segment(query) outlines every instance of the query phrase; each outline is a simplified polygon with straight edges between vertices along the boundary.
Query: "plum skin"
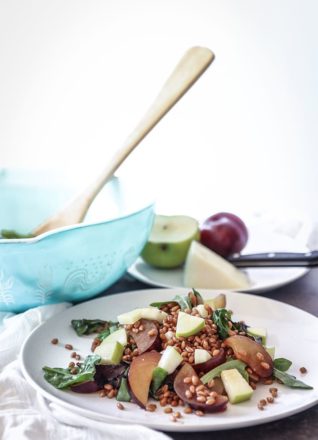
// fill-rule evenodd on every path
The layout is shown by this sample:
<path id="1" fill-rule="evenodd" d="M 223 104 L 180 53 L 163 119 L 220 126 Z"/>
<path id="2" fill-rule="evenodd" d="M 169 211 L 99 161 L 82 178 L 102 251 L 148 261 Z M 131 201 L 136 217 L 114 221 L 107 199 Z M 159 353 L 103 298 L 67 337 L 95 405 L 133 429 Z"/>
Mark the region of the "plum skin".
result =
<path id="1" fill-rule="evenodd" d="M 200 242 L 205 246 L 225 258 L 235 253 L 241 252 L 248 240 L 248 231 L 244 222 L 237 216 L 231 213 L 221 212 L 211 216 L 204 221 L 200 228 Z"/>

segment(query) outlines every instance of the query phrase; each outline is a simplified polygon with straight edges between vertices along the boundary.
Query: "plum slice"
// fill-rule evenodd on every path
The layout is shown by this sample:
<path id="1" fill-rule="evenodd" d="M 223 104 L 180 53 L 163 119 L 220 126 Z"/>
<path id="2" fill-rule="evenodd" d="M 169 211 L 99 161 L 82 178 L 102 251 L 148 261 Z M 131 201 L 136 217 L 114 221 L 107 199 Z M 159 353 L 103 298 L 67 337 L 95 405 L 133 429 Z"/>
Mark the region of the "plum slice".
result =
<path id="1" fill-rule="evenodd" d="M 98 391 L 102 389 L 104 387 L 99 385 L 98 385 L 96 381 L 86 381 L 88 382 L 84 382 L 77 384 L 73 385 L 69 388 L 74 392 L 81 393 L 93 393 Z"/>
<path id="2" fill-rule="evenodd" d="M 225 362 L 226 358 L 226 354 L 224 350 L 224 349 L 221 348 L 219 354 L 215 356 L 212 357 L 206 361 L 198 364 L 194 364 L 193 367 L 197 374 L 198 373 L 206 373 L 213 369 L 219 365 Z"/>
<path id="3" fill-rule="evenodd" d="M 190 378 L 194 377 L 194 376 L 198 378 L 198 385 L 203 385 L 206 390 L 211 391 L 206 387 L 202 384 L 193 367 L 189 364 L 185 363 L 176 376 L 174 382 L 174 389 L 177 395 L 186 403 L 194 409 L 199 410 L 209 413 L 224 411 L 227 406 L 228 398 L 222 395 L 217 395 L 213 404 L 209 405 L 206 403 L 198 401 L 194 394 L 190 399 L 187 395 L 187 391 L 190 390 L 191 383 L 189 384 L 184 382 L 184 379 L 190 377 Z"/>
<path id="4" fill-rule="evenodd" d="M 160 353 L 155 351 L 150 351 L 133 358 L 130 367 L 128 375 L 128 382 L 131 394 L 133 401 L 139 405 L 140 407 L 145 408 L 147 404 L 150 385 L 152 380 L 153 371 L 156 367 L 161 357 Z"/>
<path id="5" fill-rule="evenodd" d="M 144 319 L 141 319 L 140 322 L 144 329 L 135 334 L 132 330 L 128 332 L 134 339 L 140 354 L 148 351 L 155 350 L 160 350 L 161 346 L 161 341 L 159 336 L 159 332 L 156 324 L 152 321 Z"/>
<path id="6" fill-rule="evenodd" d="M 271 357 L 261 344 L 260 344 L 248 337 L 239 335 L 234 335 L 224 340 L 225 346 L 232 348 L 233 351 L 236 358 L 242 361 L 248 365 L 259 377 L 265 378 L 271 376 L 273 372 L 273 362 Z"/>

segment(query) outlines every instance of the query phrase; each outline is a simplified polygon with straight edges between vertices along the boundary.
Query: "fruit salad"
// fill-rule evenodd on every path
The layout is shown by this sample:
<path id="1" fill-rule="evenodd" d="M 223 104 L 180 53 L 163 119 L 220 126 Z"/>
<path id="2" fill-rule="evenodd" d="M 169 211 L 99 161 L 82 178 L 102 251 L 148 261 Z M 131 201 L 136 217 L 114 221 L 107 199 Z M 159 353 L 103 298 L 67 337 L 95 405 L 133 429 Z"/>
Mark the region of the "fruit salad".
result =
<path id="1" fill-rule="evenodd" d="M 192 289 L 186 296 L 177 295 L 169 301 L 155 303 L 120 314 L 115 321 L 107 321 L 100 319 L 82 319 L 74 320 L 70 323 L 78 336 L 93 335 L 90 354 L 83 360 L 74 351 L 71 356 L 74 360 L 65 368 L 43 367 L 44 377 L 50 384 L 59 389 L 68 389 L 78 393 L 98 393 L 100 397 L 116 398 L 118 409 L 124 409 L 124 403 L 131 402 L 148 411 L 155 411 L 159 406 L 177 422 L 182 413 L 193 413 L 198 416 L 227 410 L 229 405 L 235 405 L 250 399 L 257 387 L 269 385 L 270 395 L 258 402 L 259 409 L 273 402 L 278 392 L 275 382 L 294 388 L 313 389 L 287 372 L 292 362 L 283 358 L 275 358 L 275 348 L 267 346 L 267 329 L 252 327 L 242 321 L 237 322 L 232 319 L 232 312 L 226 308 L 226 298 L 224 294 L 205 300 L 196 289 Z M 65 348 L 72 350 L 72 346 L 66 343 Z M 57 344 L 56 338 L 50 342 Z"/>

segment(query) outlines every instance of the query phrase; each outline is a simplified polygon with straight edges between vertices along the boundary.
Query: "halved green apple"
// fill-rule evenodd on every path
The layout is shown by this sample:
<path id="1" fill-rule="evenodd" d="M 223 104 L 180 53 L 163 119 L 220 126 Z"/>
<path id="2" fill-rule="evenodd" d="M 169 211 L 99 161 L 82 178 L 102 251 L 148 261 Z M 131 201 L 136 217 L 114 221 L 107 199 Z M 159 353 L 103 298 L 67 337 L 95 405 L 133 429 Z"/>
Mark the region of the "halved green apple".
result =
<path id="1" fill-rule="evenodd" d="M 198 221 L 191 217 L 181 215 L 173 216 L 156 215 L 151 233 L 149 239 L 144 248 L 141 255 L 145 262 L 155 267 L 162 268 L 174 268 L 183 264 L 186 258 L 190 245 L 193 240 L 198 240 L 200 235 Z"/>

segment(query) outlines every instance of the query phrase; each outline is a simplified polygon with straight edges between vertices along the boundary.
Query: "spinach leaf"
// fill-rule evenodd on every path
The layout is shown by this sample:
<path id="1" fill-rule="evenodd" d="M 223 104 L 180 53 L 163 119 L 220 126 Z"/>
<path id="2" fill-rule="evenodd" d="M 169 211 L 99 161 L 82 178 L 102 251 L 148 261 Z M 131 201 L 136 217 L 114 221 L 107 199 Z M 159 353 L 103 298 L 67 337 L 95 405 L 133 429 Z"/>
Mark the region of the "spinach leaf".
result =
<path id="1" fill-rule="evenodd" d="M 72 385 L 88 381 L 94 380 L 95 371 L 96 371 L 95 365 L 101 360 L 101 357 L 97 355 L 89 355 L 85 360 L 78 368 L 78 372 L 75 374 L 71 374 L 70 369 L 57 368 L 53 368 L 45 366 L 43 368 L 44 374 L 44 378 L 52 385 L 56 388 L 60 389 L 64 389 L 69 387 Z"/>
<path id="2" fill-rule="evenodd" d="M 230 360 L 216 367 L 207 373 L 203 376 L 201 378 L 202 383 L 207 384 L 208 382 L 216 377 L 219 377 L 222 371 L 223 371 L 231 369 L 237 369 L 247 382 L 249 378 L 247 371 L 246 370 L 247 365 L 243 362 L 239 360 Z"/>
<path id="3" fill-rule="evenodd" d="M 21 234 L 14 230 L 2 229 L 0 232 L 0 238 L 7 239 L 14 239 L 27 238 L 31 238 L 34 236 L 31 234 Z"/>
<path id="4" fill-rule="evenodd" d="M 218 329 L 218 332 L 221 338 L 224 339 L 228 337 L 228 333 L 230 329 L 229 323 L 231 320 L 232 312 L 226 309 L 223 308 L 214 310 L 212 317 L 213 321 L 216 325 Z"/>
<path id="5" fill-rule="evenodd" d="M 289 360 L 284 358 L 278 358 L 276 359 L 275 359 L 273 363 L 274 363 L 274 367 L 278 370 L 282 372 L 286 372 L 290 367 L 292 364 L 293 363 Z"/>
<path id="6" fill-rule="evenodd" d="M 97 338 L 102 341 L 108 336 L 112 333 L 118 330 L 120 326 L 119 323 L 113 323 L 109 322 L 109 327 L 105 329 L 98 334 Z"/>
<path id="7" fill-rule="evenodd" d="M 274 368 L 273 373 L 274 377 L 281 381 L 282 383 L 288 387 L 292 388 L 309 389 L 313 389 L 313 387 L 309 385 L 308 385 L 301 381 L 297 379 L 293 376 L 285 372 L 281 371 L 276 368 Z"/>
<path id="8" fill-rule="evenodd" d="M 190 300 L 186 297 L 178 295 L 176 295 L 172 300 L 168 301 L 158 302 L 154 302 L 150 304 L 150 306 L 160 308 L 165 305 L 172 303 L 175 303 L 179 305 L 181 310 L 190 309 L 191 311 L 192 307 Z"/>
<path id="9" fill-rule="evenodd" d="M 131 401 L 131 397 L 129 391 L 127 378 L 123 377 L 122 376 L 116 399 L 118 401 L 129 402 Z"/>
<path id="10" fill-rule="evenodd" d="M 71 321 L 71 324 L 78 336 L 87 335 L 94 333 L 97 333 L 105 330 L 109 328 L 109 327 L 117 324 L 110 321 L 106 321 L 98 319 L 81 319 L 75 320 L 75 319 Z"/>

